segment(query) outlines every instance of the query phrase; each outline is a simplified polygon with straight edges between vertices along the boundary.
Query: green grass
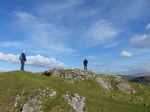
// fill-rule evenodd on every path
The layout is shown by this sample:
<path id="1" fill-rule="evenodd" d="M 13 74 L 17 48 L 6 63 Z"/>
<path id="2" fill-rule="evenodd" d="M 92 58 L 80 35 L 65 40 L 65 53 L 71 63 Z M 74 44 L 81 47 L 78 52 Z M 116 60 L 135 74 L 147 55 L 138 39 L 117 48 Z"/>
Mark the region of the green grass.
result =
<path id="1" fill-rule="evenodd" d="M 42 110 L 44 110 L 44 112 L 75 112 L 75 110 L 71 106 L 67 104 L 67 101 L 63 98 L 60 96 L 66 94 L 67 91 L 69 95 L 73 95 L 75 93 L 79 94 L 82 97 L 86 97 L 85 102 L 86 106 L 84 109 L 89 112 L 150 112 L 150 87 L 142 85 L 144 89 L 140 89 L 139 84 L 133 83 L 129 83 L 136 89 L 137 93 L 129 95 L 123 93 L 115 89 L 111 91 L 108 91 L 99 86 L 97 82 L 92 80 L 88 80 L 80 81 L 74 84 L 70 84 L 65 82 L 64 79 L 56 77 L 48 76 L 50 77 L 35 74 L 30 72 L 20 71 L 14 71 L 10 72 L 0 73 L 0 112 L 5 112 L 7 106 L 7 108 L 8 112 L 18 112 L 22 105 L 20 104 L 24 104 L 27 100 L 28 97 L 33 98 L 42 92 L 35 89 L 47 90 L 45 89 L 48 87 L 57 92 L 57 94 L 55 98 L 48 98 L 42 97 L 40 100 L 44 103 L 40 104 L 42 105 Z M 18 106 L 14 108 L 14 103 L 15 99 L 18 94 L 21 96 L 21 100 L 18 101 Z M 106 78 L 107 82 L 108 81 L 110 80 L 112 84 L 113 75 Z M 25 92 L 22 94 L 23 90 Z"/>
<path id="2" fill-rule="evenodd" d="M 146 85 L 150 84 L 150 82 L 138 82 L 138 83 Z"/>

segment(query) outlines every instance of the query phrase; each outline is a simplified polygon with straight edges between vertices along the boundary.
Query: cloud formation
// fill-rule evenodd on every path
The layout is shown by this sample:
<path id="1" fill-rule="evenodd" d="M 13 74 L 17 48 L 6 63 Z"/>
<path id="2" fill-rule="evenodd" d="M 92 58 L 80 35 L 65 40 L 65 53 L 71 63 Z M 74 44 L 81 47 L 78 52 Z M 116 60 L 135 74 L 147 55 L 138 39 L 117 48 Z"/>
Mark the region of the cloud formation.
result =
<path id="1" fill-rule="evenodd" d="M 118 30 L 114 27 L 112 23 L 111 23 L 106 20 L 100 20 L 96 22 L 92 24 L 92 25 L 87 34 L 87 36 L 90 41 L 88 41 L 88 43 L 91 47 L 92 45 L 94 46 L 98 44 L 102 44 L 112 41 L 119 32 L 119 30 Z"/>
<path id="2" fill-rule="evenodd" d="M 97 64 L 96 67 L 101 67 L 106 66 L 113 63 L 114 62 L 105 62 L 103 63 Z"/>
<path id="3" fill-rule="evenodd" d="M 11 70 L 0 68 L 0 72 L 6 72 Z"/>
<path id="4" fill-rule="evenodd" d="M 69 35 L 68 34 L 67 30 L 59 28 L 54 24 L 50 22 L 42 21 L 41 22 L 40 17 L 35 16 L 32 14 L 24 12 L 19 12 L 15 11 L 14 14 L 17 19 L 15 23 L 16 26 L 17 24 L 20 31 L 22 29 L 25 34 L 26 40 L 22 40 L 22 43 L 30 45 L 28 47 L 28 49 L 33 47 L 33 51 L 35 51 L 39 49 L 39 48 L 44 51 L 48 51 L 48 50 L 54 53 L 59 54 L 61 53 L 65 54 L 69 54 L 75 51 L 75 50 L 69 47 L 68 48 L 68 44 L 67 40 L 66 35 Z M 15 43 L 20 43 L 18 42 L 17 42 Z M 38 49 L 36 49 L 37 47 Z"/>
<path id="5" fill-rule="evenodd" d="M 29 65 L 41 67 L 56 68 L 66 68 L 66 65 L 61 62 L 56 60 L 57 59 L 51 58 L 46 58 L 40 55 L 35 55 L 37 56 L 28 56 L 27 59 L 27 64 Z"/>
<path id="6" fill-rule="evenodd" d="M 136 47 L 139 48 L 150 48 L 150 43 L 149 45 L 150 41 L 150 34 L 142 34 L 144 35 L 139 35 L 134 37 L 130 39 L 130 43 Z M 146 27 L 145 29 L 148 30 L 150 29 L 150 22 Z"/>
<path id="7" fill-rule="evenodd" d="M 134 63 L 136 64 L 131 66 L 125 67 L 120 67 L 115 69 L 117 70 L 113 69 L 112 70 L 110 69 L 103 69 L 97 70 L 95 71 L 99 74 L 105 74 L 105 73 L 113 75 L 131 75 L 135 74 L 139 73 L 137 74 L 142 73 L 150 73 L 150 68 L 149 70 L 150 66 L 150 61 L 146 61 L 144 62 L 140 62 Z"/>
<path id="8" fill-rule="evenodd" d="M 150 23 L 146 26 L 146 30 L 150 29 Z"/>
<path id="9" fill-rule="evenodd" d="M 150 43 L 149 45 L 150 41 L 150 35 L 149 35 L 143 34 L 145 35 L 142 35 L 131 38 L 130 43 L 136 47 L 139 48 L 150 48 Z"/>
<path id="10" fill-rule="evenodd" d="M 134 56 L 130 53 L 126 51 L 122 51 L 124 52 L 121 52 L 119 56 L 122 57 L 130 57 Z"/>
<path id="11" fill-rule="evenodd" d="M 118 22 L 129 21 L 130 20 L 134 19 L 141 18 L 144 13 L 145 12 L 149 11 L 147 10 L 149 6 L 149 1 L 145 0 L 137 0 L 139 1 L 134 0 L 130 1 L 132 0 L 122 0 L 120 1 L 116 1 L 119 2 L 115 4 L 115 6 L 111 12 L 113 13 L 111 14 L 115 14 L 115 16 L 113 15 L 114 17 L 118 17 L 118 20 L 119 20 Z M 120 20 L 119 19 L 123 19 L 121 20 Z"/>
<path id="12" fill-rule="evenodd" d="M 66 65 L 65 64 L 61 62 L 56 60 L 57 59 L 51 58 L 46 58 L 40 55 L 35 55 L 37 56 L 29 56 L 28 55 L 26 64 L 29 65 L 37 67 L 41 67 L 56 68 L 66 68 Z M 0 61 L 5 61 L 13 63 L 20 63 L 19 56 L 19 55 L 8 54 L 4 54 L 0 52 Z"/>
<path id="13" fill-rule="evenodd" d="M 122 72 L 122 74 L 130 74 L 143 73 L 150 73 L 150 68 L 149 70 L 150 66 L 150 61 L 144 61 L 146 62 L 141 62 L 139 63 L 135 66 L 125 67 L 121 68 L 120 72 L 121 70 Z"/>
<path id="14" fill-rule="evenodd" d="M 44 3 L 38 5 L 38 7 L 37 11 L 41 13 L 42 14 L 43 14 L 47 15 L 52 14 L 56 15 L 61 13 L 62 14 L 62 12 L 70 11 L 72 9 L 77 6 L 82 4 L 84 1 L 85 0 L 75 0 L 77 1 L 73 0 L 63 0 L 58 2 L 56 1 L 52 3 L 46 3 L 42 2 Z M 66 15 L 66 13 L 65 13 L 62 15 Z"/>

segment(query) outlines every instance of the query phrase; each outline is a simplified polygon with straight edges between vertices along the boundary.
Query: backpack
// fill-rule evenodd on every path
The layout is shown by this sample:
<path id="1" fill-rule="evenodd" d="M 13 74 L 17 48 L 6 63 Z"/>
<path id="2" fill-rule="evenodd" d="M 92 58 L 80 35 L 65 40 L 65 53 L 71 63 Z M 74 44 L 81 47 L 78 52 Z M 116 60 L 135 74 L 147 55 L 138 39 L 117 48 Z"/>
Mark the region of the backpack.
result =
<path id="1" fill-rule="evenodd" d="M 19 57 L 20 60 L 24 59 L 22 57 L 22 53 Z"/>

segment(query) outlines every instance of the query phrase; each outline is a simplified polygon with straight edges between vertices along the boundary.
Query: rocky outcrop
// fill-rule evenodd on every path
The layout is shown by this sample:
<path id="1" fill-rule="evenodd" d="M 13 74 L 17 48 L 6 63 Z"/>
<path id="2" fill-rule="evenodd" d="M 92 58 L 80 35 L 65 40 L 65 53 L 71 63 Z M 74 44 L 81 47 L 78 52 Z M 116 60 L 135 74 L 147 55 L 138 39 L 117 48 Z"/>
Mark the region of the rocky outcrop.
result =
<path id="1" fill-rule="evenodd" d="M 74 69 L 51 69 L 47 71 L 45 71 L 43 75 L 49 76 L 60 77 L 65 79 L 76 80 L 76 81 L 79 80 L 83 80 L 94 79 L 95 77 L 95 73 L 92 71 L 88 70 Z"/>
<path id="2" fill-rule="evenodd" d="M 104 79 L 100 77 L 96 77 L 95 79 L 99 84 L 100 82 L 100 86 L 109 91 L 112 90 L 114 89 L 112 88 L 110 82 L 106 82 L 103 80 Z"/>
<path id="3" fill-rule="evenodd" d="M 77 112 L 85 112 L 83 110 L 85 106 L 84 100 L 85 102 L 85 97 L 83 97 L 81 98 L 78 94 L 74 93 L 72 96 L 67 94 L 66 95 L 62 95 L 62 97 L 66 99 L 69 105 L 70 104 L 76 111 Z"/>
<path id="4" fill-rule="evenodd" d="M 19 107 L 20 107 L 20 108 L 19 112 L 45 112 L 41 110 L 42 106 L 42 102 L 43 103 L 40 99 L 41 98 L 51 98 L 49 99 L 55 98 L 56 94 L 57 95 L 56 91 L 53 91 L 55 90 L 49 88 L 48 86 L 45 90 L 38 89 L 34 89 L 30 91 L 34 91 L 38 93 L 39 93 L 39 94 L 33 97 L 26 96 L 26 91 L 22 91 L 20 94 L 19 93 L 15 99 L 14 106 L 14 108 Z M 23 99 L 26 99 L 26 102 L 22 103 L 21 105 L 17 103 L 19 102 Z"/>
<path id="5" fill-rule="evenodd" d="M 127 94 L 136 93 L 136 91 L 127 83 L 123 80 L 122 80 L 121 76 L 116 76 L 116 78 L 114 80 L 115 84 L 116 82 L 116 87 L 121 91 Z"/>
<path id="6" fill-rule="evenodd" d="M 43 75 L 49 76 L 60 77 L 65 79 L 64 81 L 67 83 L 75 83 L 76 81 L 92 79 L 94 81 L 98 82 L 102 88 L 107 90 L 109 91 L 113 90 L 114 87 L 116 87 L 121 91 L 127 94 L 136 93 L 136 91 L 125 81 L 120 77 L 122 76 L 114 76 L 112 79 L 112 76 L 108 75 L 103 75 L 99 76 L 94 73 L 94 72 L 89 70 L 73 69 L 51 69 L 47 71 L 45 71 Z M 113 87 L 111 83 L 113 82 Z M 110 80 L 105 80 L 108 79 Z"/>
<path id="7" fill-rule="evenodd" d="M 117 84 L 118 89 L 123 92 L 128 94 L 135 93 L 137 92 L 128 84 L 123 82 L 119 82 L 121 83 Z"/>

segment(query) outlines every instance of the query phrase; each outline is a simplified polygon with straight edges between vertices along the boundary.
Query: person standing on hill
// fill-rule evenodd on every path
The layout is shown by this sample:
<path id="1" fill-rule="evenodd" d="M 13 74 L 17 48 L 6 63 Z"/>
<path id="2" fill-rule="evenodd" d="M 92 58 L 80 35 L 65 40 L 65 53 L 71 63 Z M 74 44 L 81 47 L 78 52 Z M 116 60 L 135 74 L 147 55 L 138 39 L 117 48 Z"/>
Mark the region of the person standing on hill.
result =
<path id="1" fill-rule="evenodd" d="M 86 57 L 83 62 L 84 68 L 86 71 L 87 69 L 88 59 L 87 61 Z"/>
<path id="2" fill-rule="evenodd" d="M 23 51 L 19 58 L 21 62 L 21 71 L 24 71 L 25 61 L 27 61 L 26 58 L 26 51 Z"/>

